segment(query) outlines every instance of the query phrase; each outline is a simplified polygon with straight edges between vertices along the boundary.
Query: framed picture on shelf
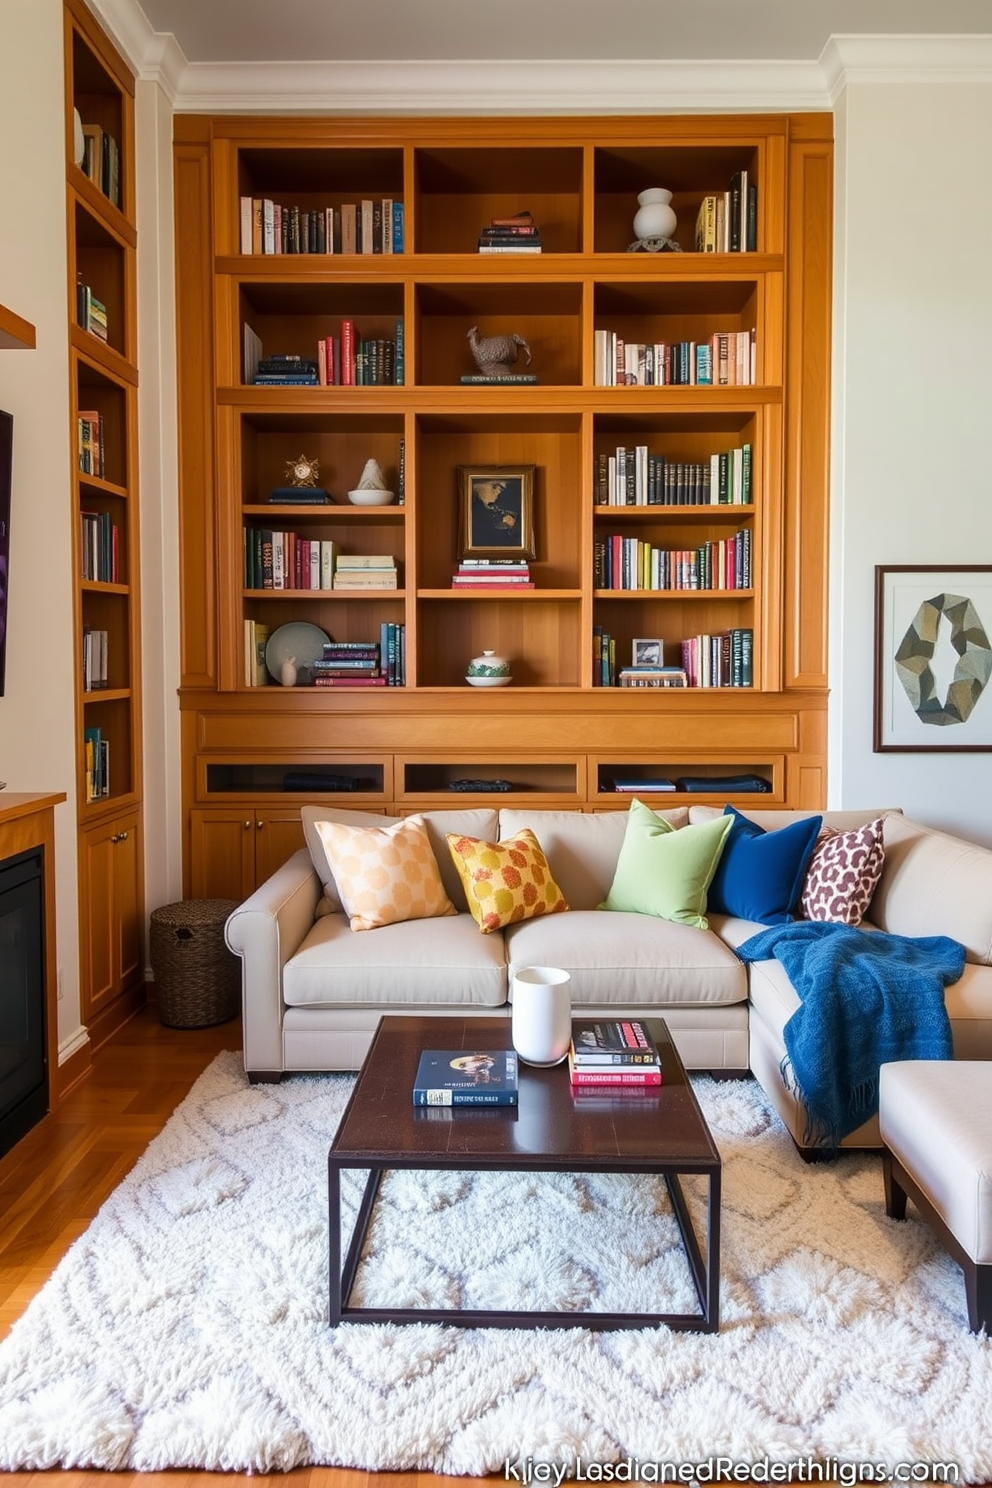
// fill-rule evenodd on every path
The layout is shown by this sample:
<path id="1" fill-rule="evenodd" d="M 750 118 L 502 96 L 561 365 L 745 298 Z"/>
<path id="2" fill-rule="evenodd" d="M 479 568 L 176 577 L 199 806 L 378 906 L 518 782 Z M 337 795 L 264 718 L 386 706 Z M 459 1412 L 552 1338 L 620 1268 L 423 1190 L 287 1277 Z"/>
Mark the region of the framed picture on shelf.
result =
<path id="1" fill-rule="evenodd" d="M 536 558 L 534 515 L 534 465 L 516 466 L 457 466 L 459 511 L 459 544 L 462 557 L 488 556 Z"/>
<path id="2" fill-rule="evenodd" d="M 992 565 L 953 565 L 941 568 L 921 565 L 875 567 L 874 751 L 992 751 Z"/>
<path id="3" fill-rule="evenodd" d="M 632 644 L 632 666 L 662 666 L 664 659 L 664 643 L 662 639 L 650 638 L 634 638 Z"/>

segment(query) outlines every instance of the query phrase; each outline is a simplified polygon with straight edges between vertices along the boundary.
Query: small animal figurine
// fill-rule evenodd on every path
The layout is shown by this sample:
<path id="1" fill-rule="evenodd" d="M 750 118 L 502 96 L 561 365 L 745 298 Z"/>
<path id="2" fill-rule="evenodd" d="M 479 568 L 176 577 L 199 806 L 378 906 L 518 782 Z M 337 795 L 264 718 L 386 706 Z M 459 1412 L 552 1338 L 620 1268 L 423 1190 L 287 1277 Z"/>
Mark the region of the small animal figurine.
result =
<path id="1" fill-rule="evenodd" d="M 525 351 L 527 365 L 531 363 L 532 357 L 530 348 L 526 340 L 515 333 L 493 336 L 478 336 L 478 326 L 472 326 L 467 335 L 473 357 L 480 373 L 487 376 L 504 376 L 510 374 L 518 356 L 518 349 L 522 347 Z"/>

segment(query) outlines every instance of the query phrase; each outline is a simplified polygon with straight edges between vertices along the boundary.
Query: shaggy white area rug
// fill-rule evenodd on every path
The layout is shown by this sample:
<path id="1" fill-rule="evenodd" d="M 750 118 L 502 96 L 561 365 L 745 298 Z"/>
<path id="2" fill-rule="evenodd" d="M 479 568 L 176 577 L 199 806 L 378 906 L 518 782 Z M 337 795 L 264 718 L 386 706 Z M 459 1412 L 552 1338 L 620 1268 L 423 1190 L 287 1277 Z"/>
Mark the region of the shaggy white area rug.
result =
<path id="1" fill-rule="evenodd" d="M 296 1076 L 275 1087 L 248 1087 L 237 1054 L 217 1057 L 0 1347 L 0 1468 L 283 1470 L 304 1463 L 479 1475 L 531 1457 L 588 1476 L 592 1464 L 633 1462 L 650 1481 L 658 1463 L 699 1464 L 720 1455 L 742 1464 L 834 1459 L 845 1463 L 957 1463 L 964 1482 L 992 1480 L 992 1343 L 967 1332 L 962 1276 L 912 1210 L 903 1225 L 885 1218 L 879 1157 L 846 1156 L 834 1165 L 804 1166 L 755 1083 L 694 1082 L 724 1161 L 722 1321 L 719 1336 L 646 1330 L 462 1330 L 434 1325 L 326 1327 L 326 1151 L 352 1084 L 346 1076 Z M 386 1178 L 359 1282 L 365 1302 L 458 1299 L 476 1305 L 528 1298 L 537 1306 L 643 1306 L 665 1296 L 685 1306 L 689 1287 L 663 1185 L 650 1179 L 518 1174 L 397 1174 Z"/>

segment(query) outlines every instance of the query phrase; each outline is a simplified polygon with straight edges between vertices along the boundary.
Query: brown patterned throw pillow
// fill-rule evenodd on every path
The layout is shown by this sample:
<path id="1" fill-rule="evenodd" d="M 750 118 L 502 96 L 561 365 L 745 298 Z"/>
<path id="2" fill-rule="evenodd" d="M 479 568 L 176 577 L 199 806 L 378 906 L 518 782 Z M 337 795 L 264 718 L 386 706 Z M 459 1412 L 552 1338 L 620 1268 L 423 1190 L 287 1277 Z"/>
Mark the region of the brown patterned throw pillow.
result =
<path id="1" fill-rule="evenodd" d="M 866 913 L 884 865 L 883 819 L 879 818 L 859 828 L 846 831 L 827 826 L 821 830 L 808 867 L 801 899 L 802 913 L 807 920 L 858 925 Z"/>

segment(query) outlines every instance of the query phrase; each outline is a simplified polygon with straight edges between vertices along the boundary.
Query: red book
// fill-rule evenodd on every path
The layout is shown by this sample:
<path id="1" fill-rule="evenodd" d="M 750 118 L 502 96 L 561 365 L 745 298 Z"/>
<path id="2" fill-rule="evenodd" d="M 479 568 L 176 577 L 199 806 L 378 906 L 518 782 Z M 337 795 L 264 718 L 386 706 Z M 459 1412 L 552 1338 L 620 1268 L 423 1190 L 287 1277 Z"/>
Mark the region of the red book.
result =
<path id="1" fill-rule="evenodd" d="M 342 320 L 340 334 L 340 380 L 342 385 L 354 385 L 354 323 L 349 320 Z"/>
<path id="2" fill-rule="evenodd" d="M 607 1070 L 574 1068 L 570 1063 L 570 1081 L 573 1086 L 615 1086 L 619 1085 L 656 1086 L 662 1083 L 661 1071 L 651 1067 Z"/>

